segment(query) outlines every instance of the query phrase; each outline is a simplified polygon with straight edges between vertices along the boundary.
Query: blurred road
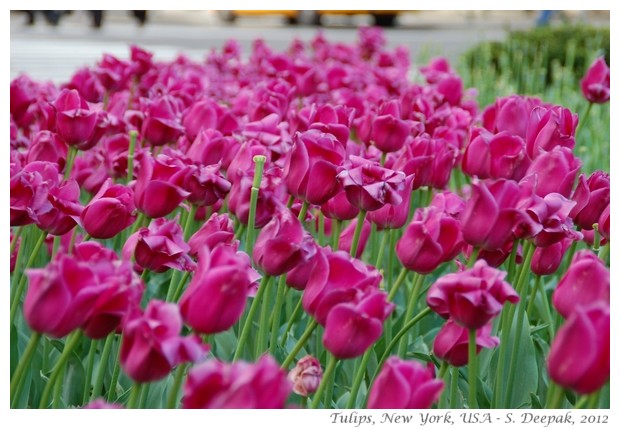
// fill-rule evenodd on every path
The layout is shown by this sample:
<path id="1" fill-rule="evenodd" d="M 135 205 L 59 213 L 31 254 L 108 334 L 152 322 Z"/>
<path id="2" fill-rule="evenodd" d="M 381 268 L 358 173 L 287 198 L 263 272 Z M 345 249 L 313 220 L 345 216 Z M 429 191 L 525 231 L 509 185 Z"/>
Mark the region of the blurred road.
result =
<path id="1" fill-rule="evenodd" d="M 220 48 L 225 41 L 233 37 L 239 41 L 245 53 L 249 52 L 252 40 L 261 37 L 275 50 L 284 50 L 295 37 L 307 42 L 315 36 L 319 27 L 286 25 L 283 18 L 276 16 L 242 17 L 233 24 L 225 24 L 214 11 L 149 11 L 149 20 L 143 28 L 125 11 L 108 11 L 101 29 L 91 28 L 91 17 L 85 11 L 77 11 L 62 19 L 59 26 L 52 27 L 40 19 L 32 26 L 25 26 L 26 15 L 11 12 L 10 67 L 11 79 L 23 72 L 38 80 L 66 81 L 79 66 L 92 65 L 106 52 L 126 59 L 128 55 L 128 44 L 134 43 L 154 52 L 157 59 L 168 60 L 181 53 L 200 61 L 211 48 Z M 404 13 L 398 17 L 397 27 L 385 31 L 390 46 L 403 45 L 408 48 L 413 60 L 441 54 L 454 61 L 469 48 L 483 40 L 502 40 L 509 30 L 532 28 L 536 15 L 518 11 L 463 12 L 449 11 L 421 11 Z M 358 26 L 372 23 L 372 17 L 360 15 L 352 18 L 333 16 L 324 17 L 322 30 L 330 41 L 351 42 L 355 40 Z M 570 17 L 598 24 L 609 25 L 609 15 L 587 14 Z"/>

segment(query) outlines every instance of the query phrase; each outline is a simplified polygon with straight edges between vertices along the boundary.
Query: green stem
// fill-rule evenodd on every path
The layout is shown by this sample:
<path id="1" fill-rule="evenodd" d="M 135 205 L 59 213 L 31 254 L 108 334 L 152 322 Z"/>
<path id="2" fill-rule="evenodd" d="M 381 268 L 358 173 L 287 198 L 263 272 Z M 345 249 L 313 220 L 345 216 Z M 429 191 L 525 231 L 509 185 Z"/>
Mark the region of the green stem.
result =
<path id="1" fill-rule="evenodd" d="M 184 241 L 186 241 L 187 242 L 191 235 L 192 228 L 191 227 L 195 217 L 197 209 L 197 205 L 191 204 L 190 210 L 185 223 L 183 231 L 184 231 Z"/>
<path id="2" fill-rule="evenodd" d="M 311 405 L 311 409 L 317 409 L 321 400 L 327 384 L 331 382 L 331 376 L 334 371 L 338 361 L 336 357 L 329 353 L 329 360 L 321 382 L 318 389 L 314 395 L 314 399 Z"/>
<path id="3" fill-rule="evenodd" d="M 178 278 L 181 272 L 182 271 L 176 270 L 174 270 L 171 276 L 165 300 L 167 302 L 172 302 L 174 295 L 175 297 L 177 286 L 178 288 L 178 282 L 177 278 Z"/>
<path id="4" fill-rule="evenodd" d="M 300 298 L 289 319 L 284 333 L 281 340 L 280 345 L 281 347 L 285 347 L 286 339 L 292 327 L 299 315 L 302 311 L 302 299 Z"/>
<path id="5" fill-rule="evenodd" d="M 590 409 L 594 409 L 598 408 L 598 405 L 601 394 L 601 389 L 598 390 L 598 391 L 590 395 L 589 394 L 589 398 L 587 408 Z"/>
<path id="6" fill-rule="evenodd" d="M 423 284 L 424 279 L 424 275 L 420 274 L 416 272 L 414 276 L 413 284 L 410 299 L 406 311 L 404 320 L 406 321 L 412 318 L 415 310 L 420 293 L 421 288 Z M 407 334 L 400 340 L 398 351 L 398 355 L 402 358 L 404 358 L 406 353 L 408 343 L 408 339 L 409 335 Z"/>
<path id="7" fill-rule="evenodd" d="M 10 395 L 12 407 L 14 407 L 21 393 L 23 383 L 23 379 L 26 372 L 30 367 L 30 364 L 41 339 L 41 334 L 37 332 L 33 332 L 27 345 L 23 355 L 20 360 L 11 379 L 10 386 Z"/>
<path id="8" fill-rule="evenodd" d="M 17 283 L 17 287 L 11 303 L 10 312 L 10 324 L 13 324 L 21 298 L 25 288 L 27 277 L 23 274 L 26 270 L 32 267 L 40 249 L 45 240 L 46 232 L 42 231 L 40 236 L 23 270 L 15 274 L 13 280 L 16 283 L 19 278 L 19 283 Z"/>
<path id="9" fill-rule="evenodd" d="M 361 361 L 354 380 L 351 390 L 349 399 L 347 403 L 346 408 L 350 409 L 355 407 L 360 386 L 366 373 L 366 370 L 370 356 L 373 352 L 371 347 L 364 354 Z"/>
<path id="10" fill-rule="evenodd" d="M 592 250 L 594 252 L 598 254 L 600 250 L 600 241 L 601 237 L 599 231 L 599 227 L 598 223 L 595 223 L 591 226 L 593 227 L 594 235 Z"/>
<path id="11" fill-rule="evenodd" d="M 120 374 L 120 353 L 121 347 L 119 345 L 112 375 L 110 385 L 108 391 L 107 398 L 107 402 L 113 402 L 116 398 L 116 389 L 118 381 Z"/>
<path id="12" fill-rule="evenodd" d="M 481 249 L 477 247 L 473 247 L 472 252 L 468 261 L 467 266 L 469 268 L 473 267 L 474 264 L 478 257 L 480 250 Z"/>
<path id="13" fill-rule="evenodd" d="M 477 366 L 476 343 L 476 329 L 470 329 L 469 332 L 468 355 L 468 365 L 469 387 L 469 409 L 478 409 L 477 400 L 477 377 L 478 371 Z"/>
<path id="14" fill-rule="evenodd" d="M 350 250 L 350 256 L 355 258 L 358 247 L 361 234 L 363 228 L 364 222 L 366 215 L 366 210 L 360 210 L 357 219 L 356 229 L 355 229 L 353 238 Z"/>
<path id="15" fill-rule="evenodd" d="M 135 409 L 138 404 L 138 402 L 142 388 L 142 384 L 140 383 L 136 383 L 132 386 L 131 391 L 126 407 L 128 409 Z"/>
<path id="16" fill-rule="evenodd" d="M 590 102 L 588 105 L 588 106 L 584 115 L 583 120 L 579 121 L 579 123 L 577 128 L 575 132 L 575 135 L 577 135 L 578 131 L 584 127 L 584 125 L 589 117 L 592 107 L 594 103 Z"/>
<path id="17" fill-rule="evenodd" d="M 274 308 L 273 318 L 271 330 L 271 339 L 269 349 L 270 354 L 274 355 L 276 351 L 277 342 L 280 323 L 281 312 L 283 304 L 284 298 L 284 294 L 286 290 L 286 275 L 282 274 L 280 277 L 277 291 L 275 307 Z"/>
<path id="18" fill-rule="evenodd" d="M 298 353 L 304 346 L 318 325 L 318 322 L 312 318 L 306 329 L 293 348 L 281 366 L 282 369 L 287 370 L 290 365 L 293 361 Z"/>
<path id="19" fill-rule="evenodd" d="M 248 218 L 248 224 L 246 234 L 246 252 L 251 254 L 253 247 L 255 225 L 256 209 L 259 191 L 266 159 L 265 156 L 257 155 L 253 159 L 255 164 L 255 168 L 252 189 L 251 187 L 250 206 Z"/>
<path id="20" fill-rule="evenodd" d="M 390 289 L 387 300 L 392 302 L 397 292 L 400 287 L 404 282 L 408 273 L 408 270 L 404 267 L 403 267 L 400 272 L 398 277 Z"/>
<path id="21" fill-rule="evenodd" d="M 68 152 L 65 165 L 64 180 L 66 180 L 70 178 L 72 168 L 78 151 L 76 147 L 71 145 L 70 145 L 68 149 Z"/>
<path id="22" fill-rule="evenodd" d="M 342 220 L 334 219 L 332 222 L 331 240 L 332 240 L 331 246 L 333 250 L 336 250 L 338 247 L 340 232 Z"/>
<path id="23" fill-rule="evenodd" d="M 178 283 L 175 288 L 175 291 L 173 297 L 173 301 L 171 302 L 178 302 L 180 298 L 183 291 L 183 288 L 188 279 L 190 275 L 190 271 L 186 271 L 183 275 Z"/>
<path id="24" fill-rule="evenodd" d="M 448 384 L 447 378 L 448 378 L 450 373 L 447 371 L 449 367 L 449 363 L 442 361 L 440 369 L 437 378 L 444 380 L 444 389 L 441 394 L 438 406 L 438 409 L 447 409 L 447 399 L 448 393 L 445 388 Z"/>
<path id="25" fill-rule="evenodd" d="M 547 400 L 545 406 L 546 409 L 557 409 L 561 407 L 561 404 L 564 397 L 564 392 L 563 388 L 556 384 L 552 382 L 548 391 L 547 396 Z"/>
<path id="26" fill-rule="evenodd" d="M 148 398 L 149 393 L 151 384 L 149 383 L 148 383 L 143 385 L 142 390 L 140 397 L 139 406 L 140 409 L 145 409 Z"/>
<path id="27" fill-rule="evenodd" d="M 600 250 L 598 254 L 598 256 L 605 264 L 610 249 L 610 245 L 609 240 Z"/>
<path id="28" fill-rule="evenodd" d="M 133 180 L 134 162 L 134 156 L 136 145 L 138 132 L 135 130 L 129 130 L 129 136 L 130 140 L 127 161 L 127 178 L 126 180 L 128 184 Z"/>
<path id="29" fill-rule="evenodd" d="M 252 303 L 243 327 L 237 348 L 234 355 L 233 360 L 234 361 L 238 360 L 243 352 L 244 346 L 248 339 L 252 324 L 253 319 L 261 301 L 270 278 L 270 276 L 264 276 Z"/>
<path id="30" fill-rule="evenodd" d="M 82 404 L 86 404 L 90 395 L 90 390 L 92 381 L 92 377 L 94 366 L 95 357 L 98 346 L 98 340 L 90 340 L 90 346 L 88 354 L 87 362 L 87 366 L 82 399 Z"/>
<path id="31" fill-rule="evenodd" d="M 384 251 L 387 246 L 389 235 L 389 231 L 385 230 L 381 232 L 382 236 L 376 261 L 375 266 L 377 270 L 380 270 L 383 262 L 383 259 Z"/>
<path id="32" fill-rule="evenodd" d="M 583 395 L 579 400 L 574 406 L 573 408 L 576 409 L 583 409 L 586 405 L 591 396 L 588 395 Z"/>
<path id="33" fill-rule="evenodd" d="M 318 216 L 318 242 L 319 246 L 323 246 L 325 241 L 325 217 L 323 213 L 319 209 Z"/>
<path id="34" fill-rule="evenodd" d="M 65 375 L 66 370 L 66 366 L 63 366 L 60 371 L 60 375 L 56 381 L 53 389 L 52 408 L 56 409 L 60 408 L 62 395 L 63 386 L 63 382 Z"/>
<path id="35" fill-rule="evenodd" d="M 309 203 L 306 201 L 305 200 L 302 204 L 302 206 L 298 215 L 298 219 L 303 223 L 305 220 L 309 206 Z"/>
<path id="36" fill-rule="evenodd" d="M 110 334 L 106 339 L 99 363 L 97 374 L 93 388 L 91 399 L 92 400 L 96 399 L 101 393 L 102 388 L 107 366 L 112 348 L 114 341 L 114 334 Z"/>
<path id="37" fill-rule="evenodd" d="M 181 365 L 177 368 L 175 373 L 173 385 L 170 391 L 167 402 L 167 409 L 176 409 L 178 400 L 178 395 L 183 379 L 185 371 L 188 365 L 187 363 Z"/>
<path id="38" fill-rule="evenodd" d="M 450 409 L 457 409 L 458 395 L 458 391 L 459 367 L 453 367 L 451 373 L 452 373 L 451 377 L 450 394 Z"/>
<path id="39" fill-rule="evenodd" d="M 255 358 L 258 358 L 267 348 L 267 338 L 269 330 L 268 326 L 269 324 L 269 315 L 272 308 L 271 305 L 272 305 L 271 298 L 272 294 L 270 290 L 265 290 L 265 294 L 264 294 L 262 299 L 260 316 L 259 321 L 258 333 L 255 351 Z M 267 289 L 270 282 L 269 280 L 265 285 L 265 289 Z"/>
<path id="40" fill-rule="evenodd" d="M 16 229 L 16 230 L 11 241 L 10 246 L 10 250 L 9 254 L 12 254 L 19 239 L 25 227 L 21 226 Z M 17 263 L 15 266 L 17 267 Z M 16 256 L 19 257 L 19 255 Z"/>
<path id="41" fill-rule="evenodd" d="M 49 398 L 55 384 L 62 372 L 72 352 L 80 342 L 82 338 L 82 331 L 76 331 L 69 337 L 61 354 L 53 369 L 48 381 L 43 391 L 39 405 L 40 409 L 48 407 Z"/>
<path id="42" fill-rule="evenodd" d="M 536 275 L 535 280 L 535 284 L 531 291 L 528 301 L 527 308 L 526 312 L 528 317 L 528 320 L 532 320 L 533 316 L 532 314 L 534 309 L 536 296 L 541 287 L 541 276 Z"/>

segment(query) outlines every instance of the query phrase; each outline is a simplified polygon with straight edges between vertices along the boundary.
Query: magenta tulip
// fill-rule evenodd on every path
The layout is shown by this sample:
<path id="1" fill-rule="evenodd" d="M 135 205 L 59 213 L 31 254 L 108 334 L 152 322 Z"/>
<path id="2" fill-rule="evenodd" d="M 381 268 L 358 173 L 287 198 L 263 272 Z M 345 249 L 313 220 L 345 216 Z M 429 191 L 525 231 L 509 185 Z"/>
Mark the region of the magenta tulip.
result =
<path id="1" fill-rule="evenodd" d="M 161 146 L 170 143 L 174 143 L 182 134 L 184 129 L 180 122 L 180 116 L 176 101 L 172 96 L 164 96 L 151 101 L 146 109 L 144 121 L 142 125 L 141 133 L 146 141 L 153 146 Z"/>
<path id="2" fill-rule="evenodd" d="M 436 336 L 433 345 L 433 353 L 436 357 L 445 361 L 449 364 L 456 367 L 464 366 L 468 364 L 468 330 L 456 323 L 452 320 L 448 320 L 442 327 Z M 499 345 L 499 338 L 491 336 L 492 324 L 488 323 L 476 331 L 476 353 L 480 353 L 482 348 L 493 348 Z"/>
<path id="3" fill-rule="evenodd" d="M 451 318 L 460 325 L 468 329 L 480 329 L 500 313 L 503 305 L 506 301 L 513 303 L 519 302 L 519 297 L 512 287 L 503 280 L 507 273 L 488 266 L 485 260 L 478 260 L 472 268 L 461 272 L 448 274 L 438 279 L 430 288 L 427 297 L 427 303 L 431 309 L 446 319 Z"/>
<path id="4" fill-rule="evenodd" d="M 205 247 L 199 250 L 199 259 L 197 268 L 193 278 L 179 302 L 180 311 L 186 323 L 195 331 L 202 334 L 212 334 L 224 331 L 233 326 L 240 318 L 245 307 L 250 286 L 256 278 L 256 274 L 251 267 L 249 257 L 245 253 L 237 252 L 233 247 L 223 244 L 219 244 L 212 249 Z"/>
<path id="5" fill-rule="evenodd" d="M 394 100 L 381 107 L 379 114 L 372 121 L 372 131 L 370 136 L 371 140 L 378 149 L 385 153 L 391 152 L 395 152 L 401 149 L 405 143 L 406 138 L 410 135 L 412 127 L 410 121 L 401 119 L 400 112 L 400 108 L 398 102 Z"/>
<path id="6" fill-rule="evenodd" d="M 599 224 L 599 232 L 605 239 L 610 240 L 610 205 L 609 203 L 603 212 L 602 212 L 598 222 Z"/>
<path id="7" fill-rule="evenodd" d="M 87 149 L 86 145 L 95 128 L 97 118 L 97 114 L 89 108 L 88 104 L 76 90 L 63 89 L 53 104 L 56 111 L 56 126 L 58 135 L 68 144 L 75 146 L 79 149 Z"/>
<path id="8" fill-rule="evenodd" d="M 341 220 L 350 220 L 355 218 L 359 213 L 359 209 L 350 203 L 347 198 L 344 189 L 342 189 L 321 206 L 321 211 L 327 218 Z"/>
<path id="9" fill-rule="evenodd" d="M 197 232 L 192 235 L 188 242 L 190 249 L 190 254 L 197 255 L 205 246 L 213 250 L 218 243 L 223 243 L 229 245 L 233 245 L 235 238 L 232 219 L 226 214 L 213 213 L 210 217 Z"/>
<path id="10" fill-rule="evenodd" d="M 586 307 L 578 306 L 559 330 L 551 345 L 548 360 L 548 368 L 551 379 L 562 387 L 571 389 L 583 395 L 595 392 L 606 384 L 610 375 L 610 309 L 608 303 L 596 302 Z"/>
<path id="11" fill-rule="evenodd" d="M 533 109 L 530 116 L 526 137 L 526 148 L 528 156 L 535 161 L 542 153 L 552 151 L 555 147 L 560 147 L 572 150 L 575 145 L 575 133 L 578 123 L 578 116 L 574 114 L 568 109 L 561 106 L 552 106 L 548 107 L 538 106 Z"/>
<path id="12" fill-rule="evenodd" d="M 240 362 L 226 363 L 215 360 L 209 360 L 192 368 L 189 372 L 184 388 L 183 402 L 183 408 L 190 409 L 273 409 L 284 408 L 287 399 L 291 391 L 291 384 L 287 379 L 286 373 L 270 355 L 264 355 L 255 363 Z"/>
<path id="13" fill-rule="evenodd" d="M 189 194 L 186 199 L 191 203 L 198 206 L 211 206 L 219 201 L 224 199 L 230 190 L 231 184 L 221 173 L 219 164 L 204 166 L 190 165 L 187 172 L 184 176 L 183 187 Z"/>
<path id="14" fill-rule="evenodd" d="M 136 218 L 135 211 L 134 197 L 131 189 L 123 185 L 112 185 L 112 180 L 108 179 L 81 213 L 80 217 L 85 230 L 92 238 L 105 239 L 112 238 L 135 222 Z"/>
<path id="15" fill-rule="evenodd" d="M 68 150 L 67 146 L 58 135 L 46 130 L 44 130 L 37 133 L 32 142 L 28 150 L 27 161 L 29 163 L 36 161 L 45 161 L 57 164 L 58 166 L 58 171 L 63 171 L 64 168 Z"/>
<path id="16" fill-rule="evenodd" d="M 49 211 L 37 214 L 36 224 L 39 228 L 53 235 L 61 236 L 65 234 L 75 227 L 83 209 L 82 205 L 79 203 L 80 189 L 76 181 L 72 179 L 69 179 L 60 183 L 56 186 L 50 188 L 47 197 L 51 207 Z"/>
<path id="17" fill-rule="evenodd" d="M 338 250 L 344 251 L 349 253 L 351 249 L 354 233 L 357 226 L 358 220 L 354 218 L 341 233 L 338 242 Z M 371 232 L 371 223 L 366 220 L 364 220 L 355 256 L 356 258 L 360 258 L 364 251 Z"/>
<path id="18" fill-rule="evenodd" d="M 197 335 L 186 337 L 180 336 L 182 321 L 177 305 L 156 300 L 151 300 L 144 312 L 136 309 L 134 314 L 127 319 L 124 325 L 120 353 L 120 361 L 121 367 L 130 378 L 139 383 L 152 382 L 163 378 L 170 373 L 176 365 L 186 362 L 197 362 L 203 359 L 208 349 L 208 345 L 203 344 Z"/>
<path id="19" fill-rule="evenodd" d="M 583 96 L 591 103 L 597 103 L 602 104 L 608 102 L 610 99 L 610 70 L 605 61 L 605 57 L 598 57 L 592 64 L 587 71 L 580 83 Z"/>
<path id="20" fill-rule="evenodd" d="M 412 174 L 405 178 L 404 185 L 399 193 L 401 197 L 401 202 L 396 205 L 388 204 L 377 210 L 368 213 L 367 218 L 377 226 L 377 230 L 390 229 L 399 229 L 405 225 L 409 216 L 412 191 L 412 187 L 414 179 L 414 175 Z"/>
<path id="21" fill-rule="evenodd" d="M 531 263 L 531 268 L 532 272 L 539 276 L 552 274 L 556 272 L 560 265 L 566 252 L 573 242 L 572 238 L 565 238 L 565 239 L 545 247 L 537 247 L 534 251 Z"/>
<path id="22" fill-rule="evenodd" d="M 541 99 L 516 95 L 512 95 L 507 97 L 497 99 L 494 104 L 486 108 L 482 114 L 482 120 L 484 128 L 495 134 L 504 131 L 506 131 L 512 135 L 525 138 L 531 113 L 534 108 L 542 104 Z"/>
<path id="23" fill-rule="evenodd" d="M 604 209 L 609 206 L 610 198 L 610 179 L 609 174 L 599 170 L 591 174 L 587 181 L 583 174 L 579 176 L 577 186 L 572 196 L 572 200 L 576 202 L 576 204 L 571 211 L 570 214 L 576 224 L 583 229 L 588 230 L 593 229 L 592 225 L 598 222 Z"/>
<path id="24" fill-rule="evenodd" d="M 10 183 L 10 222 L 11 226 L 21 226 L 30 224 L 36 222 L 38 218 L 52 210 L 52 206 L 48 198 L 49 192 L 59 183 L 58 165 L 48 162 L 36 161 L 26 165 L 25 167 L 11 176 Z"/>
<path id="25" fill-rule="evenodd" d="M 369 391 L 368 408 L 373 409 L 429 409 L 434 402 L 438 401 L 444 386 L 443 380 L 434 378 L 434 371 L 415 361 L 405 361 L 395 356 L 388 358 Z"/>
<path id="26" fill-rule="evenodd" d="M 602 261 L 592 252 L 588 250 L 581 250 L 575 254 L 571 264 L 560 280 L 553 294 L 552 300 L 554 306 L 561 315 L 565 318 L 569 318 L 578 306 L 588 305 L 597 301 L 601 301 L 606 302 L 609 306 L 610 298 L 610 272 Z"/>

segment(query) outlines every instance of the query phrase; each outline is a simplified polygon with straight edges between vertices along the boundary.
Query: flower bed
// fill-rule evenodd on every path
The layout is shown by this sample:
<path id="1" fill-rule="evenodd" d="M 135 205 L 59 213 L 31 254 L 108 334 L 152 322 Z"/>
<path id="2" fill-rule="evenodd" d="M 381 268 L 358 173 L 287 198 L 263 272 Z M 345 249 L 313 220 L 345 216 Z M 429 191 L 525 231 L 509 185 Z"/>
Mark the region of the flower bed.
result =
<path id="1" fill-rule="evenodd" d="M 151 54 L 133 45 L 129 61 L 106 55 L 95 67 L 80 69 L 68 83 L 58 86 L 20 77 L 11 82 L 11 407 L 246 408 L 476 408 L 603 407 L 609 404 L 610 320 L 609 291 L 610 189 L 608 172 L 581 173 L 580 136 L 592 104 L 609 101 L 609 68 L 597 59 L 580 84 L 589 106 L 584 119 L 566 107 L 532 97 L 510 94 L 482 108 L 447 61 L 438 57 L 419 70 L 424 82 L 409 82 L 410 58 L 404 49 L 388 50 L 382 31 L 364 27 L 355 45 L 333 44 L 318 34 L 308 45 L 294 40 L 286 53 L 274 52 L 257 40 L 247 61 L 233 40 L 198 64 L 183 57 L 171 62 L 157 62 Z"/>

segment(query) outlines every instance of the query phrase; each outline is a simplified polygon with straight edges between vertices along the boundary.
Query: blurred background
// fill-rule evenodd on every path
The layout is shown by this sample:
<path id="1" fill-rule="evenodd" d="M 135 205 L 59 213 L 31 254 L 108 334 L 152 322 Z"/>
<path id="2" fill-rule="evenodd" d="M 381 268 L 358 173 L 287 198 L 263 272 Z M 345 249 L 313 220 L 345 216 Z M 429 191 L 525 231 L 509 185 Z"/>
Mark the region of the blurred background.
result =
<path id="1" fill-rule="evenodd" d="M 583 40 L 596 38 L 602 29 L 608 52 L 609 40 L 609 11 L 179 11 L 11 11 L 10 67 L 11 79 L 24 72 L 38 80 L 66 81 L 81 66 L 95 64 L 105 52 L 123 58 L 128 58 L 128 44 L 134 43 L 154 52 L 157 59 L 170 60 L 180 53 L 200 61 L 211 48 L 219 49 L 227 39 L 234 38 L 239 41 L 245 54 L 249 52 L 253 40 L 260 37 L 275 50 L 285 50 L 293 39 L 311 40 L 320 29 L 330 41 L 353 42 L 357 36 L 357 27 L 365 25 L 379 25 L 386 28 L 386 37 L 390 46 L 403 45 L 408 48 L 415 63 L 419 64 L 436 55 L 445 55 L 451 62 L 471 66 L 472 50 L 486 50 L 489 58 L 496 57 L 495 65 L 500 66 L 501 44 L 522 38 L 524 34 L 538 34 L 539 43 L 546 39 L 551 45 L 559 43 L 569 46 L 571 37 L 553 41 L 556 34 L 549 31 L 564 31 L 563 35 L 584 31 Z M 546 65 L 552 75 L 552 62 Z M 592 48 L 600 51 L 600 43 Z"/>

